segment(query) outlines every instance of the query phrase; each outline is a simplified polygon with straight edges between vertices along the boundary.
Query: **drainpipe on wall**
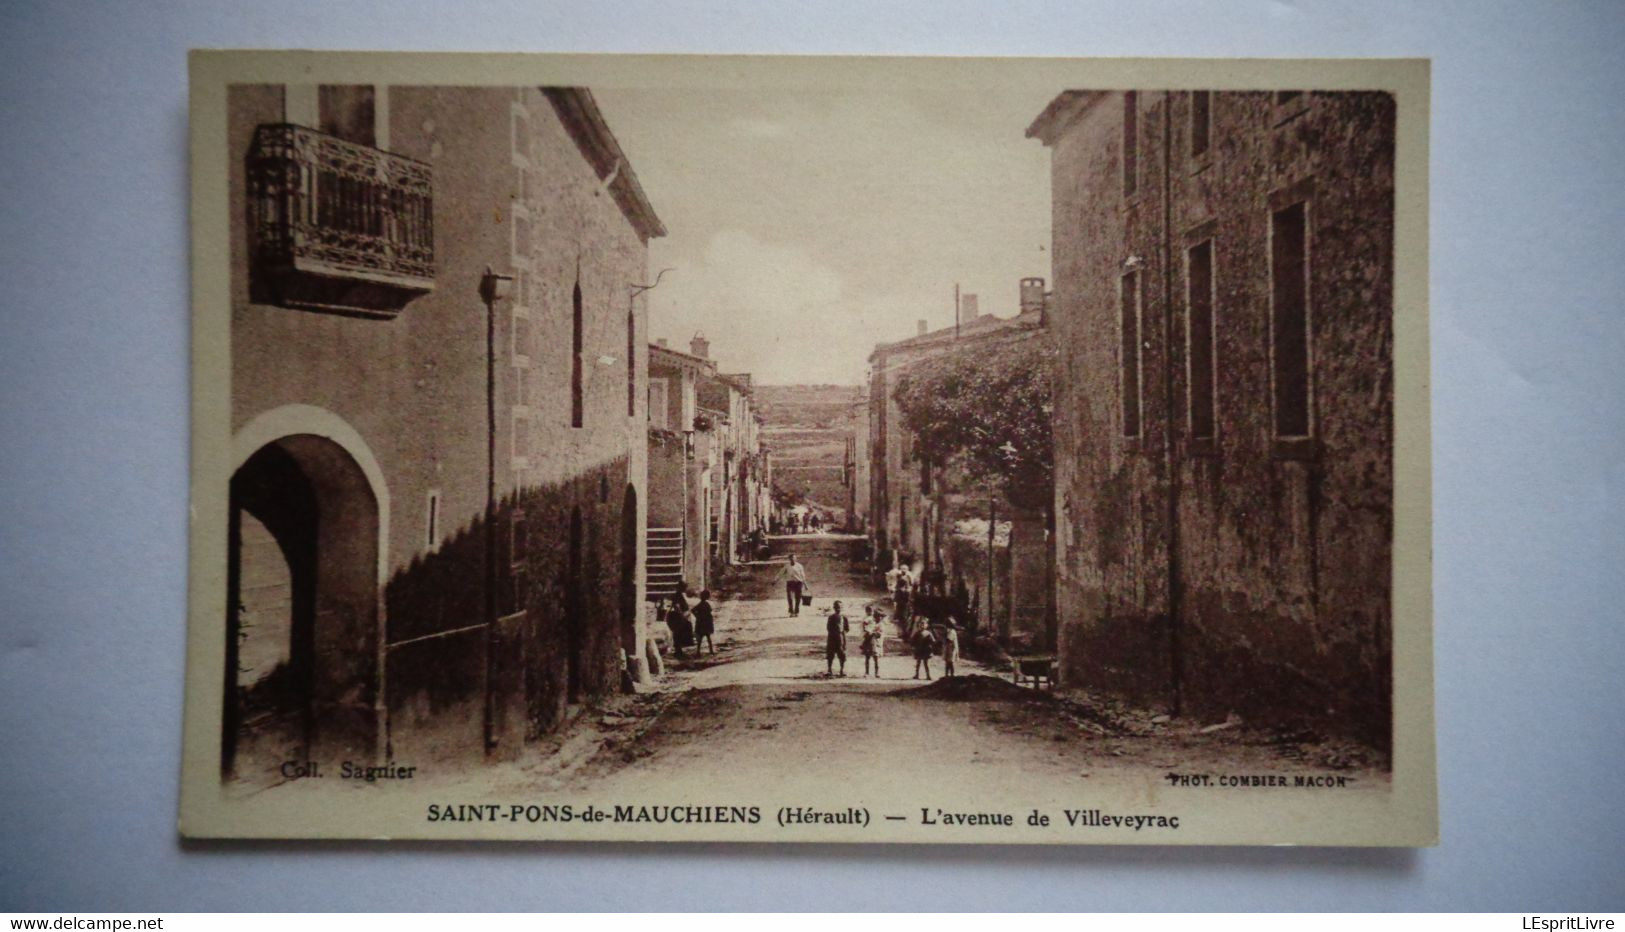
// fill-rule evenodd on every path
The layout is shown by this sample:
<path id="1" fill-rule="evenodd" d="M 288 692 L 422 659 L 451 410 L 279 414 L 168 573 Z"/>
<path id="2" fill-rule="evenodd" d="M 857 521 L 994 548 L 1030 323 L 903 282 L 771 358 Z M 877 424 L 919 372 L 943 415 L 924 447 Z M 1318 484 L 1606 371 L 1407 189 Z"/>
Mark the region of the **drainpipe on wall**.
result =
<path id="1" fill-rule="evenodd" d="M 988 548 L 987 567 L 987 602 L 986 627 L 989 634 L 1000 638 L 1003 633 L 994 623 L 995 587 L 995 535 L 997 515 L 996 499 L 990 495 L 988 517 L 988 535 L 987 544 Z"/>
<path id="2" fill-rule="evenodd" d="M 1178 716 L 1182 708 L 1182 658 L 1180 546 L 1178 501 L 1180 490 L 1179 461 L 1175 450 L 1174 341 L 1173 277 L 1174 273 L 1171 194 L 1172 184 L 1171 160 L 1173 91 L 1165 91 L 1163 99 L 1164 117 L 1163 152 L 1163 244 L 1164 358 L 1163 365 L 1165 398 L 1164 449 L 1168 488 L 1167 501 L 1167 587 L 1170 665 L 1171 713 Z"/>
<path id="3" fill-rule="evenodd" d="M 494 680 L 494 641 L 497 626 L 496 601 L 497 575 L 495 562 L 496 548 L 496 413 L 495 390 L 495 302 L 508 295 L 514 277 L 495 273 L 488 265 L 480 279 L 479 292 L 486 309 L 487 484 L 485 508 L 484 560 L 485 566 L 484 621 L 486 628 L 484 641 L 486 684 L 484 719 L 485 746 L 488 753 L 497 746 Z"/>

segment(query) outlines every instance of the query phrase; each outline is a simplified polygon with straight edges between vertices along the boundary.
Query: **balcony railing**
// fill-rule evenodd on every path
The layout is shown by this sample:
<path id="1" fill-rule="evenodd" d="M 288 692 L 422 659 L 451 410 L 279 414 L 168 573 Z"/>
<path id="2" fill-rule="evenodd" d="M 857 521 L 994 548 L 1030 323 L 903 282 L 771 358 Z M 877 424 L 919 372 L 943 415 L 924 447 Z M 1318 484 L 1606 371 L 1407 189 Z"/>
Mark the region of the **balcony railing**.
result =
<path id="1" fill-rule="evenodd" d="M 248 164 L 252 241 L 252 274 L 258 300 L 290 306 L 374 315 L 393 315 L 413 298 L 432 290 L 435 281 L 431 166 L 297 125 L 265 124 L 257 129 Z"/>

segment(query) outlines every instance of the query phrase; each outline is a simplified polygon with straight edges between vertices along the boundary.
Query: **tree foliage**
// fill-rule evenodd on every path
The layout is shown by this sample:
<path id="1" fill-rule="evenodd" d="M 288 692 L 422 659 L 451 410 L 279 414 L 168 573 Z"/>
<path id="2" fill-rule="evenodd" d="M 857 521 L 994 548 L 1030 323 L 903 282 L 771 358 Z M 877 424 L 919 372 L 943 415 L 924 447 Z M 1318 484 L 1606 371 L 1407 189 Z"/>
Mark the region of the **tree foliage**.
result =
<path id="1" fill-rule="evenodd" d="M 901 410 L 905 427 L 917 437 L 916 457 L 926 457 L 935 466 L 960 465 L 972 479 L 996 485 L 1016 507 L 1048 510 L 1052 506 L 1053 446 L 1051 426 L 1054 349 L 1042 339 L 1026 339 L 989 347 L 980 345 L 914 363 L 900 378 L 892 395 Z"/>

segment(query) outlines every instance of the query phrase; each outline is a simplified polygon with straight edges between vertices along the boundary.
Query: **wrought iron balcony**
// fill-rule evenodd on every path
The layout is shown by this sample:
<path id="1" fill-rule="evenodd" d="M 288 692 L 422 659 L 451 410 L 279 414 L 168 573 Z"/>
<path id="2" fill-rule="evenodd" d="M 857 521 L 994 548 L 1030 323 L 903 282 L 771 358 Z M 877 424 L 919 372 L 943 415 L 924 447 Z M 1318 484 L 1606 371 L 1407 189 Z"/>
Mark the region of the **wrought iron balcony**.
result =
<path id="1" fill-rule="evenodd" d="M 247 163 L 251 218 L 251 282 L 256 302 L 374 316 L 391 316 L 434 286 L 432 171 L 426 164 L 289 123 L 259 125 Z"/>

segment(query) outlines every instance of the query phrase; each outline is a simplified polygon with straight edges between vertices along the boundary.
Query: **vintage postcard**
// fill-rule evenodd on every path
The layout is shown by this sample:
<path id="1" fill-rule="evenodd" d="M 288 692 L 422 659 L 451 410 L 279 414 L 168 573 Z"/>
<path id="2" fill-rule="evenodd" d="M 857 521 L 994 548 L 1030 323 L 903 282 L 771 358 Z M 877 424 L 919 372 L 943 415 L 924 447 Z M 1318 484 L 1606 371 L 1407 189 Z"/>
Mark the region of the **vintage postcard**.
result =
<path id="1" fill-rule="evenodd" d="M 1430 845 L 1438 839 L 1433 739 L 1427 313 L 1427 62 L 484 55 L 208 51 L 190 58 L 194 356 L 191 594 L 180 831 L 190 837 L 977 843 Z"/>

